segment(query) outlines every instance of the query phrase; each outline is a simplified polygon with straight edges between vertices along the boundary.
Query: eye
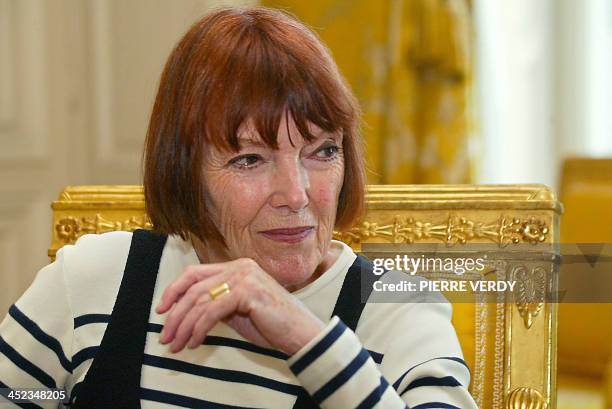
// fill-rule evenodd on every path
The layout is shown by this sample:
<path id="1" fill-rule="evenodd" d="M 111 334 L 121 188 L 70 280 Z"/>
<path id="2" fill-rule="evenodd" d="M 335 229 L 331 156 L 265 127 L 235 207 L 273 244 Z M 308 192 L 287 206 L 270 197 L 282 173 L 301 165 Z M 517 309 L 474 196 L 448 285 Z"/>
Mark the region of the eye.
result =
<path id="1" fill-rule="evenodd" d="M 227 163 L 230 165 L 242 169 L 251 169 L 257 166 L 259 161 L 261 163 L 261 156 L 256 154 L 244 154 L 246 155 L 241 155 L 232 159 Z"/>
<path id="2" fill-rule="evenodd" d="M 315 152 L 316 158 L 322 160 L 331 160 L 335 159 L 341 149 L 336 145 L 332 143 L 326 143 Z"/>

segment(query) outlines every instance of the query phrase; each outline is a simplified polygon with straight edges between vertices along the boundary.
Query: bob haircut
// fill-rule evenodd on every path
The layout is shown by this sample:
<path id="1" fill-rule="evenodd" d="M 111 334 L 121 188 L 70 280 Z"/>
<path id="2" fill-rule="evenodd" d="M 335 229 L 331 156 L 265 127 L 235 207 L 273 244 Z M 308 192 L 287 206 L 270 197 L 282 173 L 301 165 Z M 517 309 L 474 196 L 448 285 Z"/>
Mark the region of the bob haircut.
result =
<path id="1" fill-rule="evenodd" d="M 339 71 L 328 50 L 311 30 L 284 12 L 260 7 L 252 8 L 224 8 L 207 15 L 193 25 L 173 49 L 163 70 L 146 137 L 144 156 L 144 189 L 146 209 L 156 231 L 165 234 L 177 234 L 184 238 L 190 233 L 202 240 L 210 239 L 224 241 L 208 214 L 203 176 L 203 164 L 206 148 L 211 145 L 221 150 L 239 151 L 238 130 L 246 121 L 251 121 L 263 142 L 273 149 L 278 149 L 277 132 L 283 115 L 291 115 L 302 138 L 310 142 L 314 139 L 308 125 L 312 123 L 326 132 L 342 132 L 345 167 L 335 223 L 337 228 L 348 228 L 361 216 L 364 208 L 365 177 L 361 138 L 359 133 L 360 111 L 356 100 Z"/>

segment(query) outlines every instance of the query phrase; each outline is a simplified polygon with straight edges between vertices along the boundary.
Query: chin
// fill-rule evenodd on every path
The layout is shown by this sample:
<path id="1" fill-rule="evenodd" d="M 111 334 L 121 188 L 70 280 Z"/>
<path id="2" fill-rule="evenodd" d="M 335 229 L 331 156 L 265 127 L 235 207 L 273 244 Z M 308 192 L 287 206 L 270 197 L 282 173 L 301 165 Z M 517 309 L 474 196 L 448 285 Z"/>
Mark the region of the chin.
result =
<path id="1" fill-rule="evenodd" d="M 269 258 L 261 263 L 260 266 L 273 277 L 283 286 L 294 286 L 306 282 L 314 272 L 318 264 L 314 258 L 315 257 L 307 258 L 302 255 L 289 255 L 272 258 Z"/>

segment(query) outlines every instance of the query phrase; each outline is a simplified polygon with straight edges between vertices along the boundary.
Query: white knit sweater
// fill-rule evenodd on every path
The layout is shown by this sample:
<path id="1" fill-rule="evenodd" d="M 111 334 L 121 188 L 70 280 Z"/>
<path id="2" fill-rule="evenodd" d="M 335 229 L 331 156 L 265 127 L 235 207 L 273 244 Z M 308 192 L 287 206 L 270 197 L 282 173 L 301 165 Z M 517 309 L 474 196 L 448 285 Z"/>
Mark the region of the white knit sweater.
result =
<path id="1" fill-rule="evenodd" d="M 333 245 L 342 247 L 341 255 L 329 270 L 312 283 L 293 294 L 328 325 L 319 335 L 290 358 L 278 351 L 260 348 L 245 340 L 227 325 L 220 323 L 214 328 L 200 347 L 175 354 L 157 341 L 165 318 L 151 309 L 141 381 L 141 408 L 178 407 L 206 407 L 291 408 L 302 386 L 323 408 L 476 408 L 467 390 L 470 375 L 450 320 L 452 307 L 447 303 L 370 303 L 366 305 L 355 334 L 336 317 L 330 318 L 346 273 L 357 255 L 346 245 L 334 240 Z M 12 307 L 0 327 L 0 388 L 64 388 L 78 400 L 78 385 L 84 378 L 97 351 L 112 311 L 124 270 L 132 235 L 124 231 L 84 236 L 73 246 L 66 246 L 58 252 L 56 261 L 41 270 L 29 289 Z M 152 304 L 156 306 L 164 289 L 189 265 L 199 263 L 191 242 L 170 235 L 164 249 Z M 43 407 L 63 407 L 58 402 L 36 403 Z"/>

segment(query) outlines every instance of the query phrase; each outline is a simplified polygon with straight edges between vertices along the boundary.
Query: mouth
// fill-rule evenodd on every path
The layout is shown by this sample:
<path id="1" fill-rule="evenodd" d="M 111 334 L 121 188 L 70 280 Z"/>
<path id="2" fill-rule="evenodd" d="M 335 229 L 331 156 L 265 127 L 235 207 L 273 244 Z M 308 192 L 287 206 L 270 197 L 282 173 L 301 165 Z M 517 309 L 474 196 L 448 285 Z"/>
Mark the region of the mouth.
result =
<path id="1" fill-rule="evenodd" d="M 303 227 L 288 228 L 284 228 L 261 231 L 258 233 L 270 239 L 278 242 L 293 243 L 297 243 L 302 241 L 308 237 L 314 230 L 314 226 L 301 226 Z"/>

